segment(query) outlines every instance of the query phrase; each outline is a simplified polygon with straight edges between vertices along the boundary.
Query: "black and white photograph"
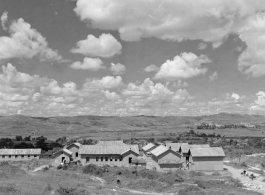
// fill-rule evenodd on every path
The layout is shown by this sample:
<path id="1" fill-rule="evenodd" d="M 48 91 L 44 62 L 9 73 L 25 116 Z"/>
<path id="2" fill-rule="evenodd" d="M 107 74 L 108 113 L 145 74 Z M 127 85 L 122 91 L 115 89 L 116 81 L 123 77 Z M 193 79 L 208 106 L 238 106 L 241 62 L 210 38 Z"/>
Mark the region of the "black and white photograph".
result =
<path id="1" fill-rule="evenodd" d="M 265 194 L 265 0 L 0 0 L 0 195 L 261 195 Z"/>

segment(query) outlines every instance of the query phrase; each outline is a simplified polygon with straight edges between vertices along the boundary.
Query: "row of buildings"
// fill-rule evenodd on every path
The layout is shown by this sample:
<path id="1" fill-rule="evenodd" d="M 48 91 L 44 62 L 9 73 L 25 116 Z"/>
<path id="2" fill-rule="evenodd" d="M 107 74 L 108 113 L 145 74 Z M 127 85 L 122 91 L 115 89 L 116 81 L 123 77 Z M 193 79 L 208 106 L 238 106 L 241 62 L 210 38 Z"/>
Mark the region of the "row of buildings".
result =
<path id="1" fill-rule="evenodd" d="M 55 156 L 54 164 L 58 164 L 73 161 L 80 161 L 81 165 L 92 164 L 98 165 L 121 166 L 127 167 L 134 166 L 140 166 L 145 167 L 148 169 L 155 169 L 159 171 L 165 171 L 177 169 L 200 170 L 223 170 L 223 161 L 225 154 L 222 148 L 218 147 L 211 147 L 208 145 L 190 145 L 187 143 L 169 143 L 157 145 L 150 143 L 142 147 L 142 152 L 141 154 L 138 145 L 131 145 L 125 144 L 121 139 L 116 141 L 100 141 L 95 145 L 82 145 L 78 143 L 74 143 L 57 152 Z"/>

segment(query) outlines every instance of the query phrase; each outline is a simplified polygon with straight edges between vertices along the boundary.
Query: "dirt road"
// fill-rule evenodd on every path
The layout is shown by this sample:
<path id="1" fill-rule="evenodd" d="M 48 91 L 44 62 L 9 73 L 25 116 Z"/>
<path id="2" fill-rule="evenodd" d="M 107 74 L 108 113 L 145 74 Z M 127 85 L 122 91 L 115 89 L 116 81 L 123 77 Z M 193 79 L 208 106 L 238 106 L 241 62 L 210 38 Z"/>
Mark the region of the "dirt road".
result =
<path id="1" fill-rule="evenodd" d="M 243 169 L 236 169 L 230 166 L 224 165 L 224 169 L 225 168 L 230 172 L 232 177 L 235 179 L 239 179 L 246 188 L 247 189 L 262 193 L 263 194 L 265 194 L 265 183 L 261 181 L 265 178 L 263 177 L 258 177 L 252 181 L 249 177 L 241 175 L 241 171 L 242 173 Z"/>

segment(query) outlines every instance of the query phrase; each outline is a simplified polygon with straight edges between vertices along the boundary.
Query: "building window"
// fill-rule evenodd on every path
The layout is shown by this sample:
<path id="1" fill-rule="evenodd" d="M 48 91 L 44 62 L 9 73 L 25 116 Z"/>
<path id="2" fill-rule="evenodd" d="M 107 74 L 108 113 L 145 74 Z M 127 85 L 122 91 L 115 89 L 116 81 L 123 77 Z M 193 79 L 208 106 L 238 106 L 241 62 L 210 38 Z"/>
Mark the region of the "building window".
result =
<path id="1" fill-rule="evenodd" d="M 101 157 L 101 161 L 103 161 L 103 157 Z"/>
<path id="2" fill-rule="evenodd" d="M 11 155 L 9 155 L 9 158 L 11 158 Z"/>
<path id="3" fill-rule="evenodd" d="M 30 158 L 30 155 L 28 155 L 28 158 Z"/>
<path id="4" fill-rule="evenodd" d="M 108 161 L 108 157 L 105 157 L 105 161 Z"/>
<path id="5" fill-rule="evenodd" d="M 100 160 L 99 159 L 99 157 L 96 157 L 96 161 Z"/>
<path id="6" fill-rule="evenodd" d="M 78 157 L 78 152 L 76 152 L 76 157 Z"/>
<path id="7" fill-rule="evenodd" d="M 19 156 L 15 155 L 15 159 L 16 158 Z"/>
<path id="8" fill-rule="evenodd" d="M 120 160 L 121 161 L 124 159 L 121 157 Z"/>
<path id="9" fill-rule="evenodd" d="M 38 155 L 34 155 L 34 158 L 38 157 L 36 156 Z"/>
<path id="10" fill-rule="evenodd" d="M 5 155 L 3 155 L 2 158 L 5 158 Z"/>
<path id="11" fill-rule="evenodd" d="M 117 159 L 114 160 L 117 161 Z"/>
<path id="12" fill-rule="evenodd" d="M 89 162 L 90 158 L 88 157 L 86 157 L 86 162 Z"/>
<path id="13" fill-rule="evenodd" d="M 21 158 L 24 158 L 24 155 L 22 155 Z"/>

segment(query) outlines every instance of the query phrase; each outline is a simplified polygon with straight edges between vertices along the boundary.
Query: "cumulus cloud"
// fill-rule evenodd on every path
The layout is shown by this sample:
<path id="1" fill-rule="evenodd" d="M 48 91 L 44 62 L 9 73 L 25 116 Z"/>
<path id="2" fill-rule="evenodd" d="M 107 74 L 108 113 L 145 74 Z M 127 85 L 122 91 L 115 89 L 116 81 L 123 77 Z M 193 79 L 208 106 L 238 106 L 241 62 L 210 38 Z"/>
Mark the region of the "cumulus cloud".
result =
<path id="1" fill-rule="evenodd" d="M 237 1 L 221 0 L 207 1 L 203 0 L 195 3 L 193 0 L 188 0 L 184 2 L 172 0 L 167 1 L 153 0 L 155 1 L 135 0 L 124 1 L 120 0 L 109 1 L 99 0 L 92 0 L 88 2 L 87 0 L 78 0 L 74 10 L 81 20 L 88 22 L 92 28 L 96 28 L 106 30 L 118 30 L 122 39 L 128 41 L 132 41 L 139 40 L 144 37 L 156 37 L 162 39 L 183 41 L 184 39 L 197 40 L 202 40 L 206 42 L 222 42 L 228 35 L 228 34 L 235 31 L 235 26 L 247 17 L 254 14 L 259 11 L 264 10 L 265 4 L 263 0 L 258 0 L 254 2 L 250 2 L 247 0 Z"/>
<path id="2" fill-rule="evenodd" d="M 6 27 L 7 19 L 7 12 L 4 12 L 1 18 L 3 29 L 7 30 L 10 34 L 10 37 L 4 36 L 0 37 L 0 59 L 21 58 L 30 58 L 37 57 L 41 60 L 50 60 L 63 61 L 61 56 L 59 55 L 57 51 L 50 49 L 46 40 L 38 31 L 32 28 L 30 24 L 26 22 L 21 18 L 16 21 L 13 21 L 9 27 Z"/>
<path id="3" fill-rule="evenodd" d="M 6 27 L 6 25 L 8 18 L 8 13 L 6 12 L 4 12 L 1 17 L 1 24 L 3 29 L 5 30 L 9 29 Z"/>
<path id="4" fill-rule="evenodd" d="M 219 75 L 216 71 L 211 75 L 209 77 L 210 81 L 214 81 L 218 79 Z"/>
<path id="5" fill-rule="evenodd" d="M 103 62 L 98 58 L 91 58 L 85 57 L 83 61 L 83 62 L 78 61 L 71 64 L 70 67 L 73 69 L 84 69 L 93 71 L 97 71 L 101 69 L 105 69 L 107 67 L 103 66 Z"/>
<path id="6" fill-rule="evenodd" d="M 168 60 L 163 64 L 161 66 L 159 70 L 154 77 L 154 79 L 175 80 L 182 78 L 189 78 L 197 76 L 201 74 L 205 74 L 207 70 L 207 68 L 203 67 L 202 66 L 203 63 L 207 63 L 211 62 L 210 60 L 207 56 L 203 55 L 198 56 L 192 53 L 182 53 L 181 55 L 177 56 L 175 56 L 173 60 Z"/>
<path id="7" fill-rule="evenodd" d="M 147 66 L 144 70 L 146 72 L 157 72 L 159 70 L 159 66 L 158 68 L 157 66 L 152 64 L 152 65 Z"/>
<path id="8" fill-rule="evenodd" d="M 86 79 L 85 83 L 83 84 L 83 88 L 86 90 L 92 90 L 107 89 L 116 88 L 124 85 L 122 81 L 122 77 L 120 76 L 112 77 L 114 76 L 106 76 L 101 79 Z"/>
<path id="9" fill-rule="evenodd" d="M 265 58 L 264 54 L 265 50 L 265 38 L 264 34 L 265 28 L 265 13 L 259 13 L 249 18 L 244 26 L 240 28 L 239 32 L 240 32 L 239 38 L 246 43 L 247 47 L 245 51 L 239 56 L 238 61 L 238 67 L 240 71 L 246 74 L 248 74 L 254 77 L 257 77 L 265 75 Z"/>
<path id="10" fill-rule="evenodd" d="M 94 35 L 88 35 L 86 39 L 77 42 L 76 47 L 71 50 L 72 53 L 80 53 L 84 55 L 91 56 L 95 56 L 108 58 L 121 53 L 122 46 L 121 45 L 111 34 L 103 34 L 98 37 L 97 39 Z"/>
<path id="11" fill-rule="evenodd" d="M 240 96 L 237 94 L 233 92 L 231 96 L 231 98 L 234 98 L 236 100 L 240 99 Z"/>
<path id="12" fill-rule="evenodd" d="M 116 75 L 121 75 L 125 73 L 126 69 L 126 68 L 123 64 L 117 63 L 118 64 L 111 63 L 110 71 L 114 72 L 112 73 Z"/>
<path id="13" fill-rule="evenodd" d="M 256 95 L 258 99 L 254 102 L 260 106 L 265 106 L 265 92 L 261 91 L 259 91 Z"/>

